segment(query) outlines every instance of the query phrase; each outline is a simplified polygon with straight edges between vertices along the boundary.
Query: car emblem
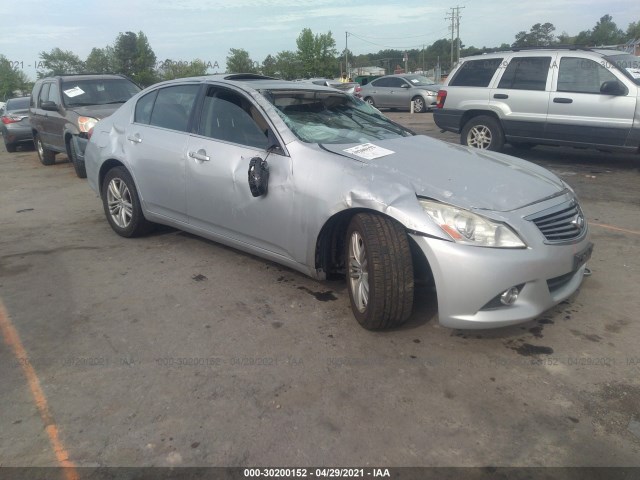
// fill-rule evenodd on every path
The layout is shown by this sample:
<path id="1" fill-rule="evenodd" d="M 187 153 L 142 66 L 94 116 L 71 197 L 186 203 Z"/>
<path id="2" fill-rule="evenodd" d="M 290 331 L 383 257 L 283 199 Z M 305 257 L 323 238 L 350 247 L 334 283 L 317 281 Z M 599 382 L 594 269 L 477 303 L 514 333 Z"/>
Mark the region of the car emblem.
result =
<path id="1" fill-rule="evenodd" d="M 571 220 L 570 224 L 577 229 L 577 230 L 581 232 L 584 228 L 585 224 L 584 215 L 580 212 Z"/>

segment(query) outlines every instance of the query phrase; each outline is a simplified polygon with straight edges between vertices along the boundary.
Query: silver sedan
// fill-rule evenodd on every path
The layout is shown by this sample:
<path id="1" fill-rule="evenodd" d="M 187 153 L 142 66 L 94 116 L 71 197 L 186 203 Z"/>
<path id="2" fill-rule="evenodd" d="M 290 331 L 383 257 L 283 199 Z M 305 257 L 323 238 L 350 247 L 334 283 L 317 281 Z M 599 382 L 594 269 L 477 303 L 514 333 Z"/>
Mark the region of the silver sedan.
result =
<path id="1" fill-rule="evenodd" d="M 414 112 L 421 113 L 435 108 L 437 103 L 437 92 L 442 87 L 426 77 L 416 74 L 399 74 L 380 77 L 363 86 L 359 95 L 369 104 L 378 108 L 410 109 L 412 101 Z"/>
<path id="2" fill-rule="evenodd" d="M 326 87 L 275 80 L 248 74 L 233 74 L 176 80 L 155 85 L 134 96 L 115 113 L 95 126 L 86 153 L 88 181 L 101 198 L 107 219 L 114 231 L 125 238 L 141 235 L 160 222 L 280 263 L 317 279 L 340 275 L 346 278 L 353 314 L 365 329 L 391 328 L 404 322 L 412 312 L 415 280 L 431 283 L 436 289 L 440 324 L 456 328 L 490 328 L 528 321 L 577 291 L 592 250 L 585 218 L 571 188 L 547 170 L 522 160 L 490 152 L 482 152 L 420 136 L 395 123 L 359 99 Z"/>

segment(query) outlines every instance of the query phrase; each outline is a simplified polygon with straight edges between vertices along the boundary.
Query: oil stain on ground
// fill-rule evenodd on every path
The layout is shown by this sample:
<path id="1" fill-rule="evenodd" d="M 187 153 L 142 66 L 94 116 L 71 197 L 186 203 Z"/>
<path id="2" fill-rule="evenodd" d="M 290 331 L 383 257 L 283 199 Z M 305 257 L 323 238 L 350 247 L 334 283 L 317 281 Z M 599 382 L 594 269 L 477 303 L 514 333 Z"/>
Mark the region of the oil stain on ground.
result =
<path id="1" fill-rule="evenodd" d="M 533 345 L 526 343 L 521 344 L 523 345 L 510 347 L 511 349 L 515 351 L 519 354 L 524 356 L 547 355 L 553 354 L 554 350 L 550 347 Z"/>
<path id="2" fill-rule="evenodd" d="M 334 301 L 338 299 L 333 293 L 332 291 L 320 292 L 315 292 L 303 286 L 299 286 L 298 289 L 306 292 L 313 296 L 318 300 L 324 302 L 330 301 Z"/>

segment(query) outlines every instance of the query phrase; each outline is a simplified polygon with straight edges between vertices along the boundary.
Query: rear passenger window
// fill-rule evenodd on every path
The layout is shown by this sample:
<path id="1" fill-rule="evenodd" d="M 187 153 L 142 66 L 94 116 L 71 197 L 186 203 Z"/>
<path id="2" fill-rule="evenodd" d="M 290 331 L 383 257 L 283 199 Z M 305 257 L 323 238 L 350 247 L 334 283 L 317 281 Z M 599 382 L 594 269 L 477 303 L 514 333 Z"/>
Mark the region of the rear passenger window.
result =
<path id="1" fill-rule="evenodd" d="M 505 70 L 499 83 L 498 88 L 511 89 L 544 91 L 546 87 L 547 79 L 550 69 L 551 57 L 522 57 L 520 58 L 513 58 Z"/>
<path id="2" fill-rule="evenodd" d="M 149 125 L 180 131 L 187 132 L 188 123 L 195 101 L 199 89 L 199 85 L 193 84 L 167 87 L 159 90 L 152 110 Z"/>
<path id="3" fill-rule="evenodd" d="M 504 58 L 492 58 L 488 59 L 469 60 L 464 63 L 456 73 L 449 84 L 451 86 L 464 86 L 487 87 L 497 69 Z"/>
<path id="4" fill-rule="evenodd" d="M 134 118 L 134 122 L 139 123 L 146 124 L 150 123 L 152 109 L 157 94 L 157 90 L 145 95 L 139 99 L 136 105 Z"/>

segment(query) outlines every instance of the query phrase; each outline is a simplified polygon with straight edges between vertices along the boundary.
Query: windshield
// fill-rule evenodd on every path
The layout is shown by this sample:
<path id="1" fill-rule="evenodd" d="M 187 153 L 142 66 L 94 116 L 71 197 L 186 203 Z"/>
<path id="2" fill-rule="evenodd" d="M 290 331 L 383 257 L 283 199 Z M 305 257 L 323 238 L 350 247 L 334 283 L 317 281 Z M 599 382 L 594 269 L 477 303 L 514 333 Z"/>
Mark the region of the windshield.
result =
<path id="1" fill-rule="evenodd" d="M 301 141 L 308 143 L 318 143 L 335 144 L 358 143 L 409 136 L 414 135 L 411 131 L 393 122 L 385 117 L 377 110 L 361 100 L 338 92 L 295 90 L 267 90 L 261 92 L 268 101 L 273 104 L 284 122 Z"/>
<path id="2" fill-rule="evenodd" d="M 609 69 L 612 65 L 618 68 L 624 74 L 631 79 L 637 84 L 640 85 L 640 57 L 637 57 L 630 54 L 623 54 L 619 55 L 614 55 L 605 57 L 607 64 L 603 65 Z"/>
<path id="3" fill-rule="evenodd" d="M 62 84 L 62 89 L 64 100 L 64 104 L 68 107 L 73 107 L 93 105 L 102 105 L 123 103 L 141 90 L 131 81 L 123 79 L 91 79 L 67 81 Z"/>
<path id="4" fill-rule="evenodd" d="M 404 77 L 405 79 L 415 86 L 431 86 L 435 84 L 433 80 L 421 75 L 409 75 Z"/>

